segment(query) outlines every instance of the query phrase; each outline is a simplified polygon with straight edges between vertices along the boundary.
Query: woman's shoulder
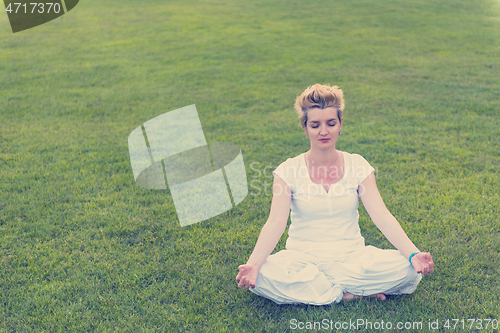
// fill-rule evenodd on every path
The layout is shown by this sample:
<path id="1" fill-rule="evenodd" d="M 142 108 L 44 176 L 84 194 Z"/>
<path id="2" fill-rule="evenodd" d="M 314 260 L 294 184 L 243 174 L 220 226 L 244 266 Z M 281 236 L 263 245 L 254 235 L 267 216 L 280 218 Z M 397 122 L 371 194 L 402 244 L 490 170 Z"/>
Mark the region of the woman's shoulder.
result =
<path id="1" fill-rule="evenodd" d="M 355 164 L 364 163 L 368 163 L 368 162 L 363 156 L 357 153 L 351 153 L 343 151 L 342 150 L 343 155 L 345 158 L 347 157 L 351 163 Z"/>
<path id="2" fill-rule="evenodd" d="M 294 185 L 298 178 L 301 173 L 300 169 L 305 167 L 303 162 L 304 154 L 303 152 L 302 154 L 292 157 L 287 158 L 286 160 L 276 167 L 276 168 L 273 172 L 273 174 L 281 178 L 293 191 Z"/>
<path id="3" fill-rule="evenodd" d="M 294 157 L 288 158 L 277 167 L 272 173 L 281 177 L 280 178 L 284 179 L 287 184 L 290 184 L 290 181 L 297 178 L 300 173 L 300 169 L 304 167 L 303 158 L 304 152 Z"/>
<path id="4" fill-rule="evenodd" d="M 345 167 L 347 168 L 346 172 L 352 180 L 359 184 L 369 175 L 375 170 L 371 165 L 362 155 L 355 153 L 351 153 L 343 152 L 345 159 Z"/>

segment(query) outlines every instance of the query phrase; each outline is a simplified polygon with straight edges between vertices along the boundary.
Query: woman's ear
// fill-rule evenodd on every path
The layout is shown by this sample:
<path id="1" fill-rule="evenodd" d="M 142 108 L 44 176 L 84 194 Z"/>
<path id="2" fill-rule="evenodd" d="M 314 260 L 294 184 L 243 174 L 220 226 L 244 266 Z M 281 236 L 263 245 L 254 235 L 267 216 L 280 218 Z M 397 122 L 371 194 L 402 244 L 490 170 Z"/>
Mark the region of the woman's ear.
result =
<path id="1" fill-rule="evenodd" d="M 308 134 L 307 129 L 306 127 L 303 127 L 303 129 L 307 138 L 309 138 Z"/>

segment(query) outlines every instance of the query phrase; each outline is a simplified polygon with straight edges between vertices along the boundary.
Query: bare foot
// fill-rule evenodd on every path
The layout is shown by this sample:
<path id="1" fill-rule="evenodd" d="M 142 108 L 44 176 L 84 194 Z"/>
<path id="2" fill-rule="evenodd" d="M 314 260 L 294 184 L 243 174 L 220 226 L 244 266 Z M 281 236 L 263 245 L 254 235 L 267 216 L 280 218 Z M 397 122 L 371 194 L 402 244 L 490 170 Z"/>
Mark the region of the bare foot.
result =
<path id="1" fill-rule="evenodd" d="M 349 301 L 355 299 L 361 298 L 362 297 L 358 295 L 354 295 L 348 292 L 344 292 L 342 299 L 343 300 L 347 300 Z"/>
<path id="2" fill-rule="evenodd" d="M 343 295 L 342 300 L 346 300 L 349 301 L 355 299 L 360 299 L 364 296 L 359 295 L 355 295 L 348 292 L 345 292 Z M 381 293 L 377 293 L 379 294 L 375 294 L 367 296 L 368 297 L 374 297 L 378 299 L 379 300 L 386 300 L 386 298 L 385 294 Z"/>
<path id="3" fill-rule="evenodd" d="M 379 300 L 386 300 L 386 298 L 385 294 L 381 293 L 377 293 L 379 294 L 370 295 L 369 297 L 375 297 Z"/>

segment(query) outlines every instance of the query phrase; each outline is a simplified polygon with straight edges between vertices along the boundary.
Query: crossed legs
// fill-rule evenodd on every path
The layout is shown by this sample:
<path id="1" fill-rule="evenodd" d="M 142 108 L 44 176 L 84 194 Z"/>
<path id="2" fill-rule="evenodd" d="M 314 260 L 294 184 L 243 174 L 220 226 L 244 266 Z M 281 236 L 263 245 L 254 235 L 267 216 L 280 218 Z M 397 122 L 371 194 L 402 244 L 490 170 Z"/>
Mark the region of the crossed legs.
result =
<path id="1" fill-rule="evenodd" d="M 395 294 L 410 294 L 416 289 L 421 277 L 401 254 L 395 250 L 383 250 L 370 246 L 368 246 L 353 253 L 342 261 L 328 261 L 302 252 L 291 250 L 284 250 L 270 256 L 261 268 L 257 280 L 256 287 L 250 289 L 253 293 L 267 298 L 279 304 L 294 304 L 301 303 L 319 305 L 329 304 L 343 300 L 351 300 L 366 296 L 376 297 L 377 299 L 384 300 L 386 295 Z"/>

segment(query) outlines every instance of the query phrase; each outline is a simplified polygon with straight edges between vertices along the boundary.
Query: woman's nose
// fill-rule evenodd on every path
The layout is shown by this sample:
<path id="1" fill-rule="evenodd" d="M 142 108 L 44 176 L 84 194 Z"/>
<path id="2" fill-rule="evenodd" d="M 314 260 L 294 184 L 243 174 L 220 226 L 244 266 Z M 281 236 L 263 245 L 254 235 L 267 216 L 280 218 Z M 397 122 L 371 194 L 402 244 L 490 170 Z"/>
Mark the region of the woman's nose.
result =
<path id="1" fill-rule="evenodd" d="M 327 126 L 325 125 L 321 125 L 320 128 L 320 134 L 327 134 Z"/>

